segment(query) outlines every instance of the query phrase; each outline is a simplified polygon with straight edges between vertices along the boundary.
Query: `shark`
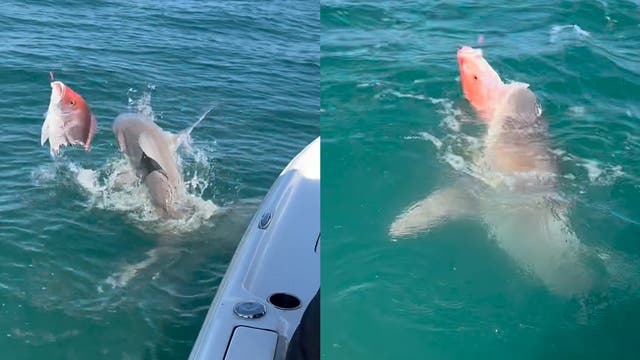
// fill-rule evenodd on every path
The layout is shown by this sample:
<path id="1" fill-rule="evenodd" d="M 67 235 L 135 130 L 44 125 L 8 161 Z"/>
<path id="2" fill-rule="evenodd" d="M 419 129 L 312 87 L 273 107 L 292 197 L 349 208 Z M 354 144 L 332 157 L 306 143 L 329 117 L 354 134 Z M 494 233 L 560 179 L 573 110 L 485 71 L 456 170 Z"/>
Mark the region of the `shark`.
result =
<path id="1" fill-rule="evenodd" d="M 188 128 L 176 134 L 165 131 L 148 115 L 137 113 L 123 113 L 116 118 L 113 124 L 113 131 L 120 150 L 128 160 L 132 170 L 136 176 L 145 186 L 148 190 L 151 202 L 161 215 L 170 218 L 182 218 L 178 205 L 186 193 L 182 176 L 176 153 L 180 146 L 189 142 L 191 131 L 215 109 L 211 108 L 206 112 L 193 124 Z"/>
<path id="2" fill-rule="evenodd" d="M 527 83 L 517 82 L 505 83 L 486 60 L 481 50 L 464 45 L 456 52 L 463 94 L 486 126 L 482 149 L 475 160 L 480 185 L 470 186 L 468 180 L 460 181 L 439 189 L 409 206 L 396 217 L 389 227 L 389 236 L 395 240 L 415 236 L 461 218 L 477 219 L 485 224 L 491 238 L 524 271 L 541 281 L 552 293 L 563 296 L 572 296 L 587 293 L 597 281 L 597 275 L 587 250 L 572 228 L 569 218 L 569 205 L 559 193 L 557 181 L 558 167 L 548 144 L 548 126 L 537 98 Z"/>

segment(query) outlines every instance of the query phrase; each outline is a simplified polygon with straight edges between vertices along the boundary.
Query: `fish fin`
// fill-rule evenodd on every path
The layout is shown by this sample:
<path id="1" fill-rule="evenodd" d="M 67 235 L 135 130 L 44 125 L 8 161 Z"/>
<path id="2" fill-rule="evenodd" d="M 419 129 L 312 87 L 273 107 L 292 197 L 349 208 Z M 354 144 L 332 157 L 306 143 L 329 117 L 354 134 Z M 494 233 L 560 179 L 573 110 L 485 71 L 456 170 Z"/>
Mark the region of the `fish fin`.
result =
<path id="1" fill-rule="evenodd" d="M 391 225 L 389 229 L 389 234 L 393 239 L 409 236 L 421 232 L 427 231 L 432 228 L 447 220 L 451 220 L 472 214 L 475 206 L 473 199 L 470 193 L 458 187 L 450 187 L 433 192 L 426 198 L 413 204 L 397 217 Z"/>
<path id="2" fill-rule="evenodd" d="M 89 151 L 91 142 L 94 136 L 97 131 L 97 122 L 96 118 L 94 114 L 91 114 L 90 118 L 89 131 L 84 145 L 85 149 L 85 151 Z"/>
<path id="3" fill-rule="evenodd" d="M 127 149 L 126 144 L 126 140 L 123 131 L 119 130 L 118 129 L 116 136 L 120 151 L 124 154 L 126 154 Z"/>
<path id="4" fill-rule="evenodd" d="M 123 287 L 127 285 L 129 281 L 135 277 L 139 271 L 141 271 L 145 269 L 156 262 L 159 258 L 159 249 L 155 248 L 147 252 L 147 258 L 137 263 L 128 265 L 122 268 L 120 272 L 113 274 L 106 279 L 105 282 L 110 285 L 114 288 L 119 287 Z"/>
<path id="5" fill-rule="evenodd" d="M 189 127 L 183 130 L 177 134 L 173 134 L 167 133 L 170 141 L 172 151 L 176 152 L 178 148 L 183 145 L 189 149 L 189 144 L 191 139 L 190 135 L 194 128 L 200 124 L 204 120 L 205 120 L 216 107 L 214 106 L 209 109 L 195 122 Z"/>
<path id="6" fill-rule="evenodd" d="M 89 141 L 96 129 L 92 129 L 95 118 L 94 119 L 91 113 L 86 116 L 75 114 L 64 120 L 63 127 L 66 140 L 70 145 L 82 145 L 86 147 L 87 141 Z"/>
<path id="7" fill-rule="evenodd" d="M 42 126 L 41 133 L 41 146 L 44 146 L 45 142 L 48 140 L 49 136 L 49 118 L 45 116 L 45 120 Z"/>
<path id="8" fill-rule="evenodd" d="M 172 183 L 179 182 L 179 174 L 177 174 L 175 164 L 173 163 L 174 159 L 168 159 L 162 155 L 158 142 L 154 140 L 153 135 L 151 135 L 149 131 L 145 131 L 140 134 L 138 141 L 139 145 L 141 149 L 148 157 L 152 159 L 166 172 L 168 177 Z"/>
<path id="9" fill-rule="evenodd" d="M 200 124 L 203 120 L 205 120 L 216 107 L 214 106 L 209 109 L 195 122 L 188 128 L 182 131 L 181 133 L 185 133 L 187 137 L 188 137 L 195 127 Z"/>

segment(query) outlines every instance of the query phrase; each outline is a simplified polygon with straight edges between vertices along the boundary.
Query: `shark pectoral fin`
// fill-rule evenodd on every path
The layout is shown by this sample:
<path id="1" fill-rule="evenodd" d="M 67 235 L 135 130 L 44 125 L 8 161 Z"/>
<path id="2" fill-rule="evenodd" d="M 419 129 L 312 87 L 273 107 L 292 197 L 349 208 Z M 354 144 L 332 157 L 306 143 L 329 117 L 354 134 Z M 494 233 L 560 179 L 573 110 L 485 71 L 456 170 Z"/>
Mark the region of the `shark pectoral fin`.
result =
<path id="1" fill-rule="evenodd" d="M 158 146 L 158 141 L 156 141 L 151 133 L 147 131 L 145 131 L 140 134 L 138 141 L 140 147 L 143 152 L 150 158 L 157 162 L 164 171 L 168 168 L 167 159 L 164 159 L 160 150 Z"/>
<path id="2" fill-rule="evenodd" d="M 126 140 L 124 134 L 121 130 L 118 130 L 116 136 L 120 151 L 124 154 L 126 154 L 127 149 L 126 144 Z"/>
<path id="3" fill-rule="evenodd" d="M 138 141 L 140 148 L 148 157 L 152 159 L 165 171 L 170 182 L 175 186 L 181 181 L 177 166 L 172 156 L 164 156 L 159 146 L 166 145 L 162 142 L 167 139 L 160 139 L 154 138 L 153 134 L 147 131 L 145 131 L 140 134 Z"/>
<path id="4" fill-rule="evenodd" d="M 111 288 L 122 287 L 127 285 L 129 281 L 135 277 L 137 273 L 147 268 L 151 265 L 155 263 L 159 258 L 160 252 L 160 248 L 156 248 L 151 250 L 146 253 L 147 257 L 143 260 L 137 263 L 128 265 L 123 267 L 120 272 L 112 274 L 104 281 L 113 287 Z"/>
<path id="5" fill-rule="evenodd" d="M 411 235 L 428 230 L 447 220 L 458 218 L 470 214 L 473 209 L 473 202 L 470 194 L 462 189 L 452 187 L 433 192 L 427 198 L 415 203 L 398 216 L 389 228 L 389 234 L 393 239 Z"/>
<path id="6" fill-rule="evenodd" d="M 86 140 L 84 142 L 86 151 L 89 151 L 90 145 L 92 140 L 94 136 L 97 131 L 97 121 L 95 115 L 91 114 L 90 116 L 89 125 L 89 129 Z"/>

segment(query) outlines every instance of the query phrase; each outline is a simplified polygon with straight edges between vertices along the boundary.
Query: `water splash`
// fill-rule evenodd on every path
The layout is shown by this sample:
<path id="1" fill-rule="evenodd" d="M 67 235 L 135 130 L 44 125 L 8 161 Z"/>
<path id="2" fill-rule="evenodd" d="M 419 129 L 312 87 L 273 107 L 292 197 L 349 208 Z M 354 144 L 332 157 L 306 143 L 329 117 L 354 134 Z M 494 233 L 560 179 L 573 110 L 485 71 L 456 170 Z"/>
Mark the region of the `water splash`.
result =
<path id="1" fill-rule="evenodd" d="M 180 233 L 193 231 L 204 224 L 217 213 L 219 207 L 210 200 L 205 200 L 200 197 L 208 185 L 208 179 L 202 174 L 195 173 L 189 178 L 185 178 L 185 184 L 196 184 L 196 186 L 187 186 L 185 196 L 178 205 L 179 209 L 185 212 L 187 216 L 177 219 L 167 219 L 161 216 L 150 200 L 147 189 L 132 172 L 126 159 L 112 159 L 102 168 L 97 170 L 84 168 L 73 163 L 69 163 L 69 169 L 74 175 L 75 181 L 88 196 L 88 206 L 116 212 L 125 213 L 128 219 L 144 230 L 153 233 Z"/>
<path id="2" fill-rule="evenodd" d="M 58 163 L 43 165 L 31 172 L 32 182 L 37 185 L 43 185 L 55 181 L 64 183 L 70 179 L 88 196 L 87 206 L 126 214 L 127 218 L 144 230 L 153 233 L 180 233 L 192 231 L 206 223 L 220 208 L 211 201 L 201 198 L 212 182 L 213 170 L 205 151 L 185 145 L 186 151 L 176 153 L 179 167 L 183 169 L 184 174 L 185 196 L 177 205 L 178 209 L 187 216 L 177 219 L 166 219 L 159 214 L 151 202 L 147 189 L 138 178 L 126 159 L 120 155 L 107 160 L 103 166 L 97 169 L 83 167 L 63 157 Z M 128 93 L 130 110 L 139 112 L 154 119 L 154 114 L 151 104 L 151 93 L 156 87 L 149 85 L 137 99 L 137 91 L 131 88 Z M 184 166 L 185 159 L 194 159 Z"/>
<path id="3" fill-rule="evenodd" d="M 490 184 L 496 182 L 487 179 L 485 166 L 482 162 L 481 154 L 483 146 L 483 131 L 477 132 L 463 129 L 463 125 L 475 123 L 461 109 L 456 107 L 451 99 L 423 97 L 423 99 L 441 107 L 436 111 L 441 115 L 440 127 L 443 131 L 442 135 L 437 136 L 427 132 L 421 132 L 416 135 L 404 137 L 408 139 L 415 139 L 424 140 L 432 143 L 438 151 L 438 157 L 443 163 L 447 164 L 455 171 L 469 175 Z M 572 154 L 563 149 L 552 148 L 550 151 L 561 160 L 577 165 L 576 169 L 583 169 L 587 171 L 563 174 L 562 178 L 569 180 L 583 192 L 587 186 L 610 186 L 618 179 L 628 176 L 621 165 L 603 163 L 597 160 L 583 158 Z M 406 93 L 400 97 L 410 97 Z M 575 184 L 575 179 L 587 181 L 580 181 Z"/>
<path id="4" fill-rule="evenodd" d="M 136 89 L 130 88 L 127 93 L 129 110 L 133 112 L 140 113 L 151 119 L 156 120 L 151 104 L 151 96 L 152 92 L 156 90 L 156 86 L 152 84 L 148 84 L 144 90 L 139 98 L 136 98 L 136 94 L 139 92 Z"/>
<path id="5" fill-rule="evenodd" d="M 439 150 L 442 146 L 442 141 L 435 136 L 431 134 L 428 132 L 420 132 L 418 137 L 405 137 L 405 139 L 421 139 L 426 140 L 430 142 Z"/>

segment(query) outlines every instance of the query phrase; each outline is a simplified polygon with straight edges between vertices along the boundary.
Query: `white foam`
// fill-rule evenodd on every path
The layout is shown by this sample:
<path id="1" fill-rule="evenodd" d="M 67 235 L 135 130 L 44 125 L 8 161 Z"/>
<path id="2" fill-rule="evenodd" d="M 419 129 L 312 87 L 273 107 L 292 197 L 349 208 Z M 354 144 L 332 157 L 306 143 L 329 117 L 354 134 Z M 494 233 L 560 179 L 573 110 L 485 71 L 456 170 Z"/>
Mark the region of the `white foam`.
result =
<path id="1" fill-rule="evenodd" d="M 443 154 L 443 159 L 454 169 L 459 171 L 465 169 L 465 162 L 463 158 L 450 152 Z"/>
<path id="2" fill-rule="evenodd" d="M 97 174 L 96 171 L 88 169 L 79 168 L 77 171 L 76 178 L 78 182 L 82 187 L 87 188 L 93 189 L 95 192 L 95 188 L 97 188 L 98 184 Z"/>
<path id="3" fill-rule="evenodd" d="M 429 141 L 438 149 L 440 149 L 442 146 L 442 142 L 437 138 L 433 135 L 427 132 L 420 132 L 419 135 L 420 135 L 422 139 Z"/>
<path id="4" fill-rule="evenodd" d="M 568 110 L 569 114 L 573 116 L 580 116 L 584 114 L 585 112 L 585 108 L 582 106 L 572 106 L 568 108 Z"/>
<path id="5" fill-rule="evenodd" d="M 447 103 L 448 105 L 452 105 L 452 104 L 451 100 L 444 98 L 430 98 L 430 102 L 435 105 L 438 104 L 444 104 L 446 107 Z"/>
<path id="6" fill-rule="evenodd" d="M 590 181 L 593 182 L 602 174 L 602 169 L 598 166 L 598 162 L 591 160 L 585 160 L 582 164 L 583 167 L 587 170 Z"/>
<path id="7" fill-rule="evenodd" d="M 103 168 L 97 170 L 84 168 L 70 162 L 69 167 L 77 183 L 89 196 L 89 206 L 110 211 L 125 213 L 130 220 L 146 231 L 162 233 L 167 231 L 177 233 L 192 231 L 206 223 L 220 209 L 212 201 L 201 199 L 203 191 L 208 187 L 209 179 L 197 173 L 185 178 L 186 194 L 177 205 L 178 209 L 187 216 L 183 218 L 175 219 L 166 219 L 161 216 L 151 202 L 146 187 L 136 178 L 125 159 L 111 159 Z"/>
<path id="8" fill-rule="evenodd" d="M 456 119 L 456 118 L 452 116 L 448 116 L 443 119 L 443 124 L 450 129 L 456 132 L 459 132 L 460 130 L 460 124 Z"/>
<path id="9" fill-rule="evenodd" d="M 553 25 L 550 31 L 549 40 L 551 43 L 555 43 L 560 40 L 581 40 L 586 39 L 591 37 L 590 33 L 584 30 L 579 26 L 575 24 L 568 25 Z"/>
<path id="10" fill-rule="evenodd" d="M 427 96 L 420 94 L 410 94 L 402 93 L 398 91 L 394 90 L 393 90 L 389 92 L 390 94 L 397 97 L 398 98 L 410 98 L 420 100 L 428 100 L 431 99 Z"/>
<path id="11" fill-rule="evenodd" d="M 358 88 L 376 87 L 382 84 L 381 83 L 379 80 L 371 80 L 365 82 L 359 83 L 355 86 Z"/>
<path id="12" fill-rule="evenodd" d="M 430 102 L 433 104 L 441 105 L 443 107 L 437 112 L 444 116 L 441 122 L 441 125 L 455 132 L 460 132 L 460 123 L 458 119 L 461 117 L 462 113 L 460 109 L 454 108 L 453 102 L 447 99 L 429 98 Z"/>
<path id="13" fill-rule="evenodd" d="M 137 99 L 131 96 L 137 93 L 137 90 L 130 88 L 128 91 L 128 103 L 129 107 L 132 112 L 142 113 L 149 118 L 155 120 L 155 115 L 152 109 L 151 104 L 151 94 L 156 88 L 156 86 L 152 84 L 148 84 L 141 96 Z"/>
<path id="14" fill-rule="evenodd" d="M 31 177 L 33 185 L 39 186 L 44 184 L 49 183 L 55 179 L 56 175 L 56 168 L 55 164 L 51 163 L 46 163 L 48 164 L 41 165 L 34 169 L 31 173 Z"/>
<path id="15" fill-rule="evenodd" d="M 595 160 L 587 159 L 579 159 L 578 164 L 587 170 L 588 177 L 591 184 L 605 186 L 611 185 L 617 179 L 625 175 L 625 173 L 620 165 L 603 164 Z"/>
<path id="16" fill-rule="evenodd" d="M 464 159 L 473 159 L 482 146 L 482 140 L 475 137 L 461 132 L 461 124 L 459 120 L 463 118 L 463 113 L 460 109 L 456 108 L 451 100 L 444 98 L 440 98 L 424 97 L 424 99 L 439 107 L 436 111 L 442 115 L 440 125 L 445 131 L 445 135 L 438 137 L 428 132 L 421 132 L 416 136 L 405 137 L 405 139 L 419 139 L 429 141 L 435 146 L 438 151 L 438 157 L 457 171 L 474 176 L 477 176 L 472 169 L 476 167 L 473 163 L 473 161 L 469 162 Z M 405 93 L 404 97 L 409 97 Z"/>

